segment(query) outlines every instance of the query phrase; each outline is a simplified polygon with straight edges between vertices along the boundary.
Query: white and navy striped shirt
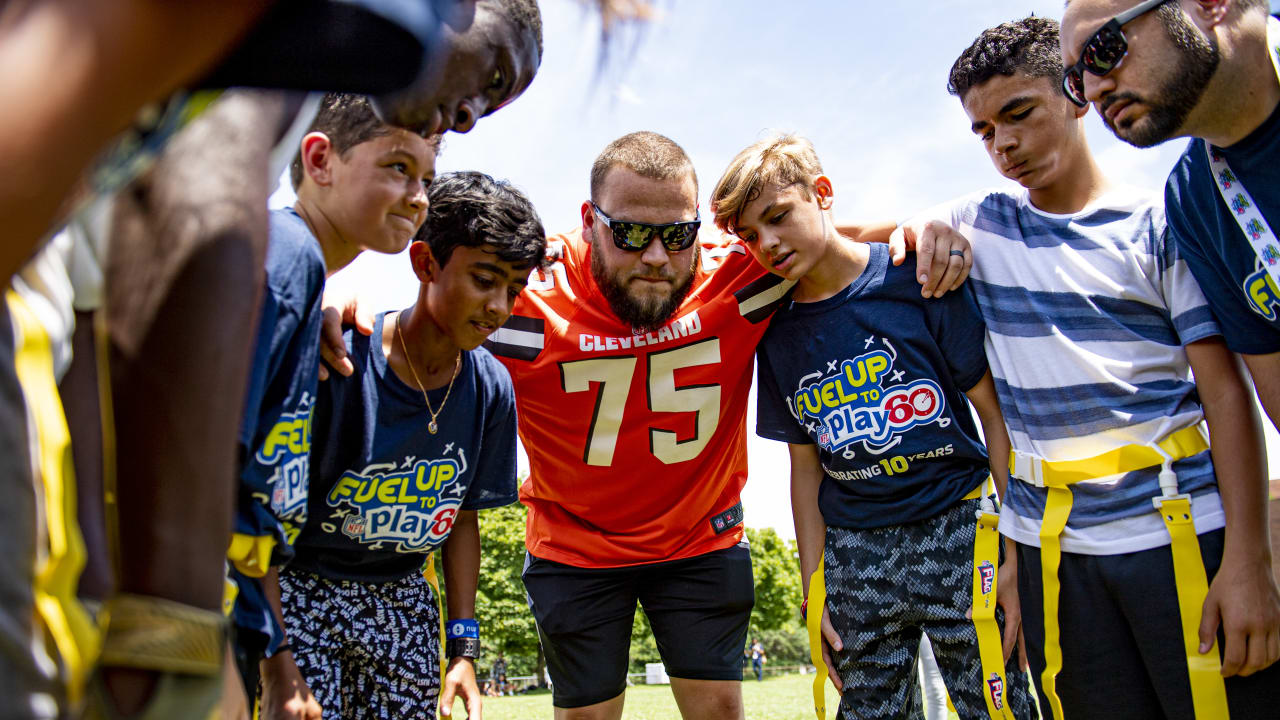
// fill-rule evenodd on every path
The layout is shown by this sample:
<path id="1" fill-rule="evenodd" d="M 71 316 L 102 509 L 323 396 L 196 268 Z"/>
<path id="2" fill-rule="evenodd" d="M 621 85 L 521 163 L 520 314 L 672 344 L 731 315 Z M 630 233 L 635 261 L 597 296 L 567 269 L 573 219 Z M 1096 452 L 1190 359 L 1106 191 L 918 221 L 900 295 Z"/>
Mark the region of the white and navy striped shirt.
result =
<path id="1" fill-rule="evenodd" d="M 1050 460 L 1073 460 L 1095 456 L 1127 444 L 1153 444 L 1173 432 L 1201 422 L 1203 414 L 1183 345 L 1220 334 L 1200 289 L 1167 235 L 1163 205 L 1157 196 L 1135 188 L 1116 188 L 1077 213 L 1056 216 L 1032 206 L 1027 192 L 986 191 L 931 210 L 927 216 L 948 221 L 971 241 L 975 252 L 971 282 L 987 326 L 986 349 L 1013 448 Z M 1062 542 L 1064 551 L 1100 555 L 1132 552 L 1169 544 L 1169 535 L 1150 501 L 1160 493 L 1156 467 L 1073 485 L 1074 504 Z M 1181 492 L 1192 493 L 1198 533 L 1225 525 L 1209 451 L 1175 463 Z M 1011 482 L 1000 520 L 1000 531 L 1019 542 L 1036 546 L 1046 491 L 1020 481 Z"/>

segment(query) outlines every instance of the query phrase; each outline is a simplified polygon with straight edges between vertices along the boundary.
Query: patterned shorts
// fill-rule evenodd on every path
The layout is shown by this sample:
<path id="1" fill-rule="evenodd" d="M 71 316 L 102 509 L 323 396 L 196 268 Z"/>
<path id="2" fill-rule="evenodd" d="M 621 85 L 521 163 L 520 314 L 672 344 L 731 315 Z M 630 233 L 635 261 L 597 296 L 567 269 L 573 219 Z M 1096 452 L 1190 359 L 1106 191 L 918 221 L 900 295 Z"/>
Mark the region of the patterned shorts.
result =
<path id="1" fill-rule="evenodd" d="M 427 718 L 435 717 L 440 686 L 439 613 L 432 588 L 419 573 L 386 583 L 340 581 L 286 568 L 280 572 L 281 599 L 287 632 L 298 668 L 323 710 L 323 720 Z"/>
<path id="2" fill-rule="evenodd" d="M 825 581 L 832 624 L 842 639 L 845 650 L 835 654 L 837 669 L 844 685 L 838 718 L 922 718 L 921 700 L 914 673 L 922 631 L 929 635 L 947 689 L 960 718 L 988 718 L 983 692 L 984 683 L 975 627 L 965 616 L 972 599 L 973 545 L 976 533 L 975 513 L 979 500 L 965 500 L 936 516 L 922 521 L 867 530 L 828 527 L 824 553 Z M 1007 690 L 1005 697 L 1018 720 L 1036 717 L 1025 675 L 1016 669 L 1016 652 L 1006 668 Z M 997 620 L 1003 627 L 1003 613 L 997 608 Z"/>

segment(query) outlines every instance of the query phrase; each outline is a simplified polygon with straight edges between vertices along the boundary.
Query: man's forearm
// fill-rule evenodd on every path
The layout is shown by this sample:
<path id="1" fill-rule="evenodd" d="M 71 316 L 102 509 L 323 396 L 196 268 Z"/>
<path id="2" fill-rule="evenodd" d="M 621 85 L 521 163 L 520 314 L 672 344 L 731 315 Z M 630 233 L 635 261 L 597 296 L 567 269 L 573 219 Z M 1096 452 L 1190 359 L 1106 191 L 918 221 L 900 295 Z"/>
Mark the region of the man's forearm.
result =
<path id="1" fill-rule="evenodd" d="M 1209 430 L 1211 451 L 1226 521 L 1224 557 L 1243 558 L 1253 556 L 1257 560 L 1265 560 L 1269 569 L 1271 553 L 1268 539 L 1266 465 L 1262 430 L 1238 362 L 1219 340 L 1195 342 L 1187 347 Z"/>
<path id="2" fill-rule="evenodd" d="M 47 0 L 43 2 L 10 3 L 0 19 L 0 117 L 0 166 L 6 169 L 0 180 L 0 217 L 6 218 L 6 239 L 0 243 L 0 277 L 7 279 L 28 259 L 38 242 L 55 225 L 75 182 L 106 142 L 128 124 L 140 107 L 191 80 L 211 66 L 271 3 L 250 0 L 202 0 L 179 3 L 140 2 L 136 0 Z"/>
<path id="3" fill-rule="evenodd" d="M 235 450 L 251 356 L 251 342 L 262 284 L 266 238 L 267 158 L 282 120 L 282 105 L 263 92 L 226 96 L 172 140 L 151 174 L 121 194 L 113 221 L 106 275 L 111 381 L 117 445 L 117 501 L 121 591 L 162 597 L 209 610 L 221 609 L 224 559 L 229 540 L 235 487 Z"/>

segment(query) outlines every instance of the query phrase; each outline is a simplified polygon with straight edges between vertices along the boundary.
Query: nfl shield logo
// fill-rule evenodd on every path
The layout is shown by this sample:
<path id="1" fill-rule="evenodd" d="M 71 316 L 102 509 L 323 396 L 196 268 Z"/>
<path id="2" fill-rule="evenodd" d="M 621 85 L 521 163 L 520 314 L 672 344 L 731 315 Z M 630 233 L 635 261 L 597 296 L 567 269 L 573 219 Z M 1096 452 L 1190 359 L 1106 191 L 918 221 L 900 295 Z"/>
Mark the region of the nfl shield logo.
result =
<path id="1" fill-rule="evenodd" d="M 345 518 L 342 532 L 350 537 L 358 537 L 362 536 L 365 528 L 365 524 L 362 517 L 354 515 L 350 515 Z"/>
<path id="2" fill-rule="evenodd" d="M 713 525 L 715 530 L 720 531 L 724 529 L 725 523 L 724 519 L 721 517 L 717 517 L 713 519 Z"/>
<path id="3" fill-rule="evenodd" d="M 989 561 L 985 561 L 979 565 L 978 570 L 981 582 L 981 591 L 983 595 L 989 594 L 992 589 L 995 577 L 995 566 Z"/>
<path id="4" fill-rule="evenodd" d="M 1003 709 L 1003 699 L 1004 681 L 997 673 L 993 672 L 987 680 L 988 687 L 990 692 L 994 708 L 998 710 Z"/>

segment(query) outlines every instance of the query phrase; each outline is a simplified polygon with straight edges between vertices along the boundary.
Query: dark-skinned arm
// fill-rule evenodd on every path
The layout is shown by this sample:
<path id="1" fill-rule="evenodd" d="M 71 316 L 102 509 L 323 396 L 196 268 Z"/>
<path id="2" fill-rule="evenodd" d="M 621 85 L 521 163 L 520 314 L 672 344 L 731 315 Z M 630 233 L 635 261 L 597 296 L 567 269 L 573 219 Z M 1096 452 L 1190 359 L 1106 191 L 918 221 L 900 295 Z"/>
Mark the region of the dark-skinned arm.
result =
<path id="1" fill-rule="evenodd" d="M 1250 675 L 1274 663 L 1280 655 L 1280 595 L 1272 572 L 1268 520 L 1266 468 L 1262 430 L 1239 363 L 1219 336 L 1187 344 L 1186 348 L 1209 429 L 1212 457 L 1226 519 L 1224 548 L 1221 564 L 1206 597 L 1200 627 L 1200 652 L 1208 651 L 1220 627 L 1224 637 L 1222 675 Z"/>
<path id="2" fill-rule="evenodd" d="M 477 511 L 459 510 L 443 548 L 443 565 L 449 619 L 474 617 L 481 551 Z M 455 695 L 461 695 L 468 717 L 473 720 L 480 720 L 482 711 L 482 695 L 476 683 L 474 659 L 455 657 L 449 661 L 440 696 L 440 714 L 448 718 L 452 713 Z"/>

